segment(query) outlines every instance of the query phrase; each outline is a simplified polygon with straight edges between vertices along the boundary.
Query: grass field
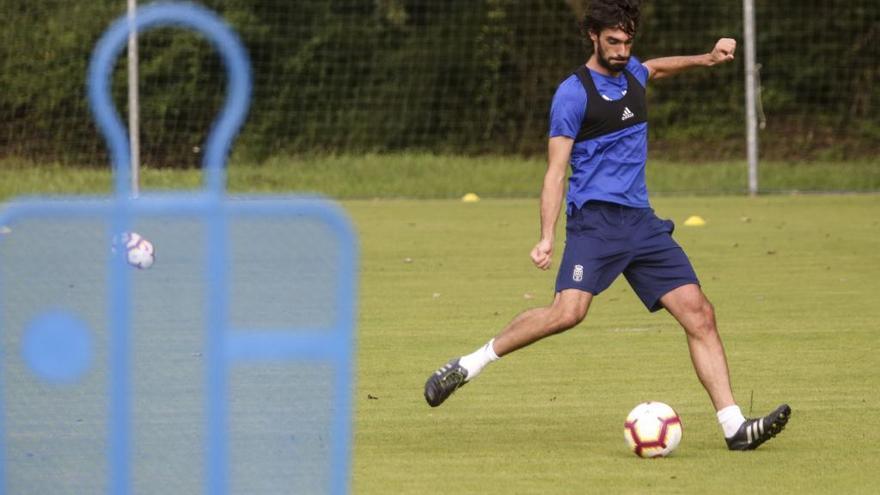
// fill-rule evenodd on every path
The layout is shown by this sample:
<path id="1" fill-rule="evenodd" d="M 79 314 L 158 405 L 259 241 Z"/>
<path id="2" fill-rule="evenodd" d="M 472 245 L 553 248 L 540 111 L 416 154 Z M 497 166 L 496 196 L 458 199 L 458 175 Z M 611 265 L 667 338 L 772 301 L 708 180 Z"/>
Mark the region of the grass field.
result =
<path id="1" fill-rule="evenodd" d="M 783 435 L 753 453 L 727 452 L 709 401 L 692 371 L 683 333 L 666 313 L 648 314 L 622 279 L 595 300 L 588 317 L 581 326 L 502 359 L 437 410 L 428 407 L 421 396 L 425 378 L 442 362 L 482 345 L 518 312 L 550 301 L 555 273 L 535 270 L 526 257 L 538 234 L 535 192 L 543 167 L 538 161 L 509 163 L 500 159 L 474 171 L 470 160 L 454 161 L 445 180 L 429 160 L 413 168 L 400 156 L 385 164 L 376 156 L 347 170 L 335 160 L 325 172 L 339 181 L 320 179 L 320 164 L 281 172 L 290 163 L 230 169 L 232 191 L 316 190 L 344 198 L 390 197 L 456 198 L 469 189 L 489 197 L 533 196 L 529 199 L 493 199 L 472 203 L 439 199 L 347 199 L 342 202 L 359 232 L 361 256 L 353 490 L 357 494 L 660 493 L 875 493 L 880 480 L 880 372 L 880 308 L 875 302 L 880 286 L 880 195 L 693 196 L 659 195 L 652 200 L 659 215 L 677 222 L 676 237 L 688 252 L 716 309 L 730 364 L 735 392 L 745 414 L 759 415 L 786 401 L 794 408 L 793 418 Z M 685 436 L 673 458 L 641 461 L 626 450 L 623 438 L 623 418 L 636 403 L 656 399 L 672 404 L 682 416 Z M 110 176 L 103 170 L 5 164 L 0 169 L 0 198 L 21 194 L 106 192 Z M 692 166 L 670 165 L 651 169 L 652 191 L 739 192 L 742 165 Z M 811 190 L 880 190 L 877 164 L 840 164 L 853 173 L 829 176 L 827 167 L 797 168 L 802 178 L 784 176 L 786 164 L 764 179 L 809 185 Z M 146 188 L 178 188 L 197 184 L 198 172 L 146 171 Z M 697 213 L 709 222 L 702 228 L 682 227 L 683 219 Z M 384 174 L 366 181 L 369 171 Z"/>
<path id="2" fill-rule="evenodd" d="M 654 201 L 657 212 L 678 222 L 676 237 L 687 250 L 716 309 L 730 364 L 735 392 L 745 413 L 760 415 L 786 400 L 793 408 L 793 418 L 784 434 L 752 453 L 727 452 L 709 402 L 691 368 L 683 333 L 666 313 L 648 314 L 622 279 L 595 300 L 590 314 L 581 326 L 502 359 L 438 409 L 430 409 L 421 397 L 424 380 L 440 363 L 482 345 L 516 313 L 550 300 L 555 273 L 535 270 L 526 257 L 537 233 L 534 200 L 499 200 L 469 204 L 447 201 L 345 202 L 359 228 L 363 250 L 354 483 L 355 493 L 870 493 L 875 493 L 880 477 L 880 439 L 878 354 L 880 310 L 875 303 L 880 281 L 880 196 L 826 196 L 746 198 L 661 198 Z M 684 438 L 673 458 L 641 461 L 626 450 L 621 427 L 628 409 L 646 399 L 670 402 L 683 417 Z M 702 228 L 682 227 L 683 218 L 699 213 L 709 222 Z"/>
<path id="3" fill-rule="evenodd" d="M 384 155 L 304 157 L 275 158 L 261 164 L 234 163 L 229 167 L 228 188 L 231 193 L 274 193 L 296 191 L 318 192 L 335 198 L 358 199 L 386 198 L 447 199 L 460 198 L 465 192 L 475 192 L 484 197 L 503 198 L 537 197 L 546 166 L 543 158 L 443 156 L 411 153 Z M 880 192 L 880 160 L 796 163 L 762 162 L 759 169 L 759 182 L 762 192 Z M 61 194 L 106 193 L 110 188 L 110 167 L 103 164 L 93 168 L 78 168 L 56 164 L 36 164 L 24 160 L 0 159 L 0 199 L 26 194 L 42 193 Z M 677 195 L 684 194 L 711 195 L 744 193 L 747 187 L 745 162 L 722 162 L 690 163 L 650 161 L 647 174 L 649 189 L 653 194 Z M 201 177 L 199 170 L 158 169 L 143 167 L 141 186 L 143 190 L 191 188 L 198 187 Z"/>

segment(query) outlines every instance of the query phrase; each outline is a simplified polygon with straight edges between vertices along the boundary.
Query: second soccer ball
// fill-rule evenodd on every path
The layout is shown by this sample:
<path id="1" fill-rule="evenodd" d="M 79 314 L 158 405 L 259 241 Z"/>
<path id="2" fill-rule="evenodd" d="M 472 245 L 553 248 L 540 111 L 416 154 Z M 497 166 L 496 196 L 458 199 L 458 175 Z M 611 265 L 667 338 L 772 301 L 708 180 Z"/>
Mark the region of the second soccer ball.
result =
<path id="1" fill-rule="evenodd" d="M 126 258 L 127 263 L 132 266 L 139 269 L 146 269 L 151 267 L 155 260 L 155 250 L 153 245 L 149 240 L 134 232 L 121 234 L 114 243 L 114 250 L 116 245 L 125 246 Z"/>

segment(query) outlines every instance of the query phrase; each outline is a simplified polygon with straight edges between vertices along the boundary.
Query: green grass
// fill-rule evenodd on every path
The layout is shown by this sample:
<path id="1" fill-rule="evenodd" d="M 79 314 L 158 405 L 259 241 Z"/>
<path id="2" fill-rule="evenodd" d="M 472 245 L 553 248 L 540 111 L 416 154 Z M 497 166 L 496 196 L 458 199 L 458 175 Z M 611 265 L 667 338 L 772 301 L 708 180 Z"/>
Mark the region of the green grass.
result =
<path id="1" fill-rule="evenodd" d="M 494 156 L 473 157 L 420 154 L 297 157 L 273 158 L 261 164 L 232 163 L 229 170 L 229 191 L 235 192 L 275 193 L 297 191 L 317 192 L 337 198 L 415 198 L 422 199 L 457 198 L 468 192 L 475 192 L 483 197 L 506 198 L 537 197 L 545 168 L 544 160 Z M 794 163 L 763 162 L 760 169 L 759 183 L 764 192 L 795 191 L 880 191 L 880 161 Z M 7 158 L 0 161 L 0 199 L 26 194 L 103 194 L 110 190 L 110 167 L 80 168 L 55 164 L 38 164 Z M 689 163 L 650 161 L 647 172 L 649 188 L 654 194 L 740 194 L 746 190 L 746 165 L 741 162 Z M 198 170 L 159 169 L 143 167 L 141 186 L 143 190 L 193 188 L 200 184 L 201 176 Z"/>
<path id="2" fill-rule="evenodd" d="M 716 309 L 729 360 L 736 395 L 746 414 L 764 414 L 784 400 L 793 405 L 793 418 L 784 434 L 755 452 L 726 452 L 710 402 L 693 373 L 682 331 L 666 313 L 648 314 L 622 279 L 598 297 L 583 325 L 502 359 L 437 410 L 428 407 L 421 396 L 425 377 L 446 359 L 476 349 L 518 312 L 550 301 L 555 273 L 535 270 L 526 257 L 537 235 L 537 208 L 533 200 L 499 200 L 468 204 L 452 201 L 345 201 L 361 235 L 362 261 L 354 483 L 355 493 L 598 493 L 875 493 L 880 465 L 878 322 L 880 315 L 875 299 L 880 287 L 880 196 L 802 196 L 754 198 L 660 198 L 654 201 L 657 212 L 678 222 L 676 238 L 687 250 Z M 625 449 L 622 424 L 629 409 L 645 399 L 670 402 L 684 418 L 684 438 L 673 458 L 640 460 Z M 705 217 L 707 226 L 693 229 L 680 224 L 691 213 Z"/>
<path id="3" fill-rule="evenodd" d="M 677 222 L 676 238 L 686 248 L 717 311 L 738 399 L 746 414 L 763 414 L 785 400 L 795 411 L 785 434 L 753 453 L 726 452 L 709 400 L 693 373 L 682 331 L 667 314 L 648 314 L 622 280 L 598 297 L 583 325 L 502 359 L 440 408 L 430 409 L 421 397 L 424 380 L 440 363 L 482 345 L 518 312 L 550 301 L 555 273 L 535 270 L 526 257 L 538 235 L 536 194 L 543 169 L 541 162 L 506 158 L 466 158 L 399 155 L 302 161 L 280 160 L 260 166 L 232 166 L 230 190 L 274 192 L 308 189 L 344 198 L 388 197 L 455 198 L 470 190 L 487 197 L 530 197 L 465 203 L 438 199 L 344 200 L 359 233 L 361 257 L 353 491 L 359 494 L 486 493 L 547 493 L 874 493 L 880 478 L 880 419 L 878 337 L 880 274 L 880 195 L 654 197 L 655 210 Z M 685 438 L 673 458 L 652 461 L 640 460 L 625 450 L 622 424 L 627 411 L 645 399 L 671 403 L 683 417 Z M 31 165 L 7 161 L 0 164 L 0 199 L 22 194 L 107 192 L 110 176 L 103 170 Z M 764 182 L 783 189 L 880 190 L 878 165 L 870 163 L 765 166 Z M 736 193 L 744 176 L 742 164 L 683 165 L 652 163 L 649 172 L 653 191 Z M 200 180 L 197 171 L 145 170 L 145 189 L 192 187 Z M 696 213 L 709 222 L 702 228 L 684 228 L 683 219 Z"/>

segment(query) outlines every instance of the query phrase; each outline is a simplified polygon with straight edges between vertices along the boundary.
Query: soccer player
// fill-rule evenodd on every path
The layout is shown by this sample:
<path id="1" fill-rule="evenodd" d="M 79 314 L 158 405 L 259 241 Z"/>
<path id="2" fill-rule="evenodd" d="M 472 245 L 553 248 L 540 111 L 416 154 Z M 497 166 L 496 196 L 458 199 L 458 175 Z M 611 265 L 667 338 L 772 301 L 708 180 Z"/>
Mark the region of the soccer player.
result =
<path id="1" fill-rule="evenodd" d="M 700 55 L 657 58 L 643 63 L 630 54 L 639 22 L 638 0 L 593 0 L 583 23 L 594 50 L 588 61 L 560 84 L 551 105 L 547 169 L 540 198 L 541 238 L 529 254 L 537 269 L 549 269 L 554 249 L 555 226 L 563 204 L 565 168 L 569 162 L 572 170 L 565 202 L 567 218 L 565 247 L 557 276 L 555 298 L 549 306 L 528 310 L 514 318 L 499 334 L 474 352 L 452 360 L 428 377 L 424 391 L 425 399 L 433 408 L 443 403 L 454 391 L 473 380 L 489 363 L 545 337 L 568 330 L 584 320 L 593 298 L 604 290 L 622 273 L 645 306 L 652 312 L 665 309 L 680 323 L 685 332 L 693 365 L 715 408 L 729 450 L 752 450 L 782 431 L 792 413 L 788 405 L 782 405 L 765 417 L 746 419 L 733 398 L 724 350 L 717 330 L 713 307 L 702 291 L 688 257 L 672 237 L 673 222 L 657 218 L 649 204 L 645 179 L 648 125 L 647 120 L 646 89 L 647 81 L 668 77 L 688 69 L 713 66 L 734 60 L 736 40 L 725 38 L 718 40 L 711 52 Z"/>

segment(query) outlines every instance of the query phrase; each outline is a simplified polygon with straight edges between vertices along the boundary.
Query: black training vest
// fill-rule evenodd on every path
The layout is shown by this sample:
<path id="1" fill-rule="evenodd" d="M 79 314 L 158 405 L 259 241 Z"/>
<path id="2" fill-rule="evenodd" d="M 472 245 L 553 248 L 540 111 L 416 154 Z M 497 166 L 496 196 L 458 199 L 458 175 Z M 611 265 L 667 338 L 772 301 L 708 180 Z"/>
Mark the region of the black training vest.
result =
<path id="1" fill-rule="evenodd" d="M 575 142 L 593 139 L 647 121 L 647 104 L 645 87 L 625 68 L 623 72 L 627 80 L 627 90 L 623 98 L 615 101 L 608 101 L 599 94 L 589 70 L 585 65 L 581 65 L 574 73 L 580 80 L 587 94 L 587 105 L 585 114 Z"/>

